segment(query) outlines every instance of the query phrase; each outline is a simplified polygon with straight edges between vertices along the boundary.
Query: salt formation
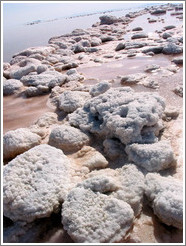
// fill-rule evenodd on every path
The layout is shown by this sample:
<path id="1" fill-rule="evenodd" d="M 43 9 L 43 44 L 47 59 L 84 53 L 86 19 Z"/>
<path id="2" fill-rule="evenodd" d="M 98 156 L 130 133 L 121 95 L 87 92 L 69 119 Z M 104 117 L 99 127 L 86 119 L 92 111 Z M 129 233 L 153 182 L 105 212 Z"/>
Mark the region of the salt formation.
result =
<path id="1" fill-rule="evenodd" d="M 76 151 L 80 149 L 84 145 L 89 144 L 90 140 L 89 136 L 78 129 L 70 126 L 68 125 L 62 125 L 53 128 L 49 137 L 49 144 L 56 147 L 57 148 L 59 148 L 65 151 Z"/>
<path id="2" fill-rule="evenodd" d="M 170 226 L 171 225 L 181 229 L 183 228 L 183 186 L 182 182 L 170 176 L 168 177 L 163 177 L 158 174 L 147 174 L 146 179 L 145 193 L 150 201 L 151 201 L 154 212 L 159 218 L 161 221 Z"/>
<path id="3" fill-rule="evenodd" d="M 111 138 L 113 137 L 117 138 L 124 144 L 135 143 L 133 142 L 142 143 L 147 143 L 156 141 L 157 128 L 156 127 L 162 115 L 165 105 L 164 101 L 158 94 L 145 92 L 139 93 L 135 93 L 132 89 L 128 87 L 122 88 L 112 88 L 100 95 L 89 100 L 85 103 L 84 107 L 78 109 L 71 114 L 68 115 L 69 123 L 73 126 L 78 127 L 83 130 L 105 137 L 106 136 Z"/>
<path id="4" fill-rule="evenodd" d="M 126 147 L 125 150 L 127 152 L 129 159 L 138 165 L 142 167 L 151 172 L 158 171 L 168 168 L 175 165 L 174 160 L 174 154 L 169 142 L 165 141 L 159 141 L 159 142 L 151 144 L 133 144 Z"/>
<path id="5" fill-rule="evenodd" d="M 60 203 L 64 200 L 68 189 L 68 184 L 70 183 L 69 176 L 70 162 L 68 158 L 64 155 L 62 151 L 48 145 L 43 144 L 35 147 L 18 156 L 5 166 L 3 172 L 3 199 L 4 215 L 14 221 L 20 220 L 22 221 L 31 222 L 38 218 L 49 217 L 54 212 L 58 211 Z"/>
<path id="6" fill-rule="evenodd" d="M 25 128 L 20 128 L 15 130 L 9 131 L 3 136 L 3 157 L 4 159 L 8 159 L 13 158 L 19 154 L 20 154 L 30 149 L 35 146 L 40 144 L 41 137 L 36 134 L 31 132 L 29 129 Z"/>
<path id="7" fill-rule="evenodd" d="M 59 109 L 64 111 L 68 113 L 72 113 L 74 111 L 78 108 L 83 106 L 86 100 L 90 99 L 91 97 L 89 93 L 88 92 L 78 91 L 66 91 L 59 96 L 58 107 Z"/>
<path id="8" fill-rule="evenodd" d="M 94 192 L 91 190 L 78 187 L 71 190 L 68 195 L 67 198 L 63 204 L 62 211 L 62 222 L 64 227 L 75 242 L 82 243 L 97 243 L 116 242 L 122 239 L 126 234 L 132 225 L 133 219 L 133 212 L 130 206 L 126 202 L 113 198 L 107 196 L 98 192 Z"/>

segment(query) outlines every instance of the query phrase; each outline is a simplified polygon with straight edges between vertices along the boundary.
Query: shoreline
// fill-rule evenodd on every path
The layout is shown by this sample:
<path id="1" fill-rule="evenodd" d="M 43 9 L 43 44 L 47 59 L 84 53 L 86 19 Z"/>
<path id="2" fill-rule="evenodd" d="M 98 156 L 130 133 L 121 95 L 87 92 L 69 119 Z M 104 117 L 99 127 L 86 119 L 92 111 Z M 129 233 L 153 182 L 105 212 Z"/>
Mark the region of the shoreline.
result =
<path id="1" fill-rule="evenodd" d="M 39 140 L 32 140 L 24 150 L 16 143 L 15 152 L 8 153 L 8 141 L 6 148 L 5 168 L 14 175 L 14 163 L 19 166 L 22 161 L 22 155 L 28 161 L 27 166 L 31 165 L 26 155 L 32 152 L 35 156 L 34 148 L 41 148 L 47 145 L 46 149 L 55 156 L 54 152 L 60 149 L 64 152 L 63 160 L 64 164 L 68 162 L 69 167 L 59 171 L 64 179 L 64 185 L 54 177 L 62 191 L 63 206 L 52 193 L 52 198 L 56 206 L 43 216 L 37 204 L 33 205 L 32 210 L 37 212 L 28 212 L 24 219 L 17 208 L 8 202 L 9 197 L 5 198 L 6 209 L 4 242 L 26 242 L 50 243 L 99 242 L 140 243 L 181 243 L 183 239 L 183 232 L 180 219 L 175 216 L 167 203 L 163 204 L 174 218 L 170 225 L 170 219 L 165 217 L 160 208 L 150 197 L 164 198 L 167 194 L 179 188 L 177 192 L 179 199 L 184 199 L 180 195 L 183 177 L 183 154 L 182 150 L 183 114 L 183 30 L 181 15 L 175 15 L 176 11 L 181 11 L 181 5 L 174 5 L 166 4 L 162 6 L 153 6 L 137 12 L 130 12 L 124 17 L 116 17 L 108 16 L 100 18 L 100 22 L 87 29 L 77 29 L 68 34 L 50 38 L 48 46 L 32 47 L 15 54 L 9 63 L 4 63 L 4 84 L 3 88 L 5 100 L 4 106 L 15 112 L 11 105 L 11 98 L 14 98 L 17 115 L 13 117 L 12 127 L 18 118 L 25 100 L 30 100 L 32 109 L 25 110 L 25 115 L 31 111 L 32 124 L 24 126 L 24 114 L 21 121 L 12 132 L 11 141 L 15 142 L 13 133 L 18 128 L 24 128 Z M 87 234 L 81 234 L 78 227 L 79 223 L 84 227 L 88 218 L 94 220 L 95 216 L 90 217 L 94 209 L 99 216 L 103 213 L 114 221 L 120 227 L 121 233 L 115 232 L 115 236 L 109 238 L 110 228 L 101 233 L 97 232 L 95 239 L 92 230 Z M 171 160 L 168 165 L 161 163 L 162 167 L 151 172 L 143 165 L 139 166 L 140 158 L 136 161 L 130 149 L 135 143 L 145 156 L 147 150 L 142 148 L 143 144 L 150 150 L 152 145 L 157 154 L 156 159 L 163 155 Z M 109 204 L 112 199 L 121 206 L 120 213 L 115 206 L 113 210 L 123 216 L 124 210 L 134 215 L 132 219 L 126 216 L 129 227 L 125 226 L 106 211 L 100 206 L 99 210 L 91 204 L 87 211 L 86 197 L 94 196 L 98 204 Z M 130 128 L 136 135 L 135 141 L 131 133 L 123 138 L 122 131 L 118 135 L 118 125 L 123 119 L 128 117 L 125 106 L 130 113 L 134 110 L 136 117 L 130 119 L 131 124 Z M 161 194 L 148 190 L 145 184 L 153 185 L 153 179 L 162 190 L 166 183 L 178 183 L 177 188 L 173 185 L 171 190 L 166 190 Z M 70 133 L 65 141 L 54 136 L 58 133 L 63 138 L 60 128 Z M 143 114 L 147 122 L 141 127 L 140 115 L 140 109 L 144 110 Z M 91 190 L 96 188 L 94 177 L 100 182 L 98 191 Z M 149 33 L 144 31 L 147 25 L 151 25 L 153 32 Z M 42 148 L 43 157 L 50 163 L 50 158 Z M 109 186 L 105 186 L 106 192 L 99 188 L 107 181 Z M 79 217 L 70 217 L 74 208 Z M 9 189 L 9 177 L 6 175 L 6 189 Z M 11 123 L 8 113 L 4 125 Z M 75 199 L 78 207 L 73 208 L 73 202 L 69 199 Z M 127 193 L 128 198 L 120 197 L 123 191 Z M 132 175 L 136 175 L 137 183 L 132 182 Z M 39 99 L 42 95 L 44 101 L 39 106 Z M 110 103 L 101 109 L 106 99 Z M 29 210 L 23 201 L 24 212 Z M 150 111 L 151 104 L 157 115 Z M 138 127 L 142 128 L 140 133 L 135 132 Z M 171 199 L 177 199 L 173 192 Z M 91 222 L 88 227 L 95 228 Z M 134 121 L 137 127 L 132 129 Z M 79 200 L 85 194 L 84 201 Z M 46 206 L 51 206 L 47 199 Z M 34 199 L 42 199 L 37 197 L 37 191 Z M 98 159 L 91 160 L 95 155 Z M 58 165 L 56 159 L 53 165 Z M 129 183 L 124 183 L 125 177 Z M 72 198 L 77 193 L 79 197 Z M 160 11 L 161 15 L 153 12 Z M 9 133 L 8 128 L 4 136 Z M 20 141 L 24 142 L 20 134 Z M 63 172 L 67 172 L 65 179 Z M 86 185 L 92 187 L 87 190 Z M 115 100 L 123 107 L 118 106 Z M 29 182 L 24 179 L 25 185 Z M 81 212 L 82 205 L 85 211 Z M 171 24 L 173 18 L 175 25 Z M 109 104 L 114 113 L 109 109 Z M 105 225 L 102 219 L 101 225 Z M 169 149 L 169 153 L 164 152 Z M 81 241 L 83 236 L 85 241 Z M 137 107 L 139 112 L 135 111 Z M 46 113 L 41 115 L 42 111 Z"/>

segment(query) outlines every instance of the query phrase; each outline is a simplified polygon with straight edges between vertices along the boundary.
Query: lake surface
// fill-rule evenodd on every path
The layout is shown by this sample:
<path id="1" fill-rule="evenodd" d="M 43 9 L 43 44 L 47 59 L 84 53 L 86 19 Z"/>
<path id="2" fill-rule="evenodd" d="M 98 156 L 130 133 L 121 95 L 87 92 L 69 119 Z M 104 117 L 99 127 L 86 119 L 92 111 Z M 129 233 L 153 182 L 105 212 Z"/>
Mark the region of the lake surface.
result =
<path id="1" fill-rule="evenodd" d="M 5 13 L 4 12 L 3 31 L 3 62 L 9 62 L 14 54 L 26 48 L 36 46 L 47 45 L 49 39 L 54 36 L 60 36 L 60 35 L 72 32 L 74 29 L 79 28 L 85 29 L 91 27 L 95 23 L 99 21 L 99 17 L 104 13 L 99 12 L 99 13 L 86 16 L 69 18 L 65 17 L 57 18 L 56 20 L 46 19 L 37 24 L 31 25 L 26 25 L 26 22 L 16 24 L 16 18 L 15 22 L 12 16 L 12 23 L 7 21 Z M 125 16 L 127 13 L 137 11 L 151 5 L 153 5 L 156 3 L 146 4 L 131 3 L 130 6 L 126 3 L 126 7 L 119 11 L 115 11 L 104 14 L 110 15 L 113 15 L 118 17 Z M 94 9 L 92 9 L 92 13 L 95 13 Z M 28 20 L 30 20 L 30 16 L 28 16 Z M 117 3 L 116 6 L 117 9 Z"/>

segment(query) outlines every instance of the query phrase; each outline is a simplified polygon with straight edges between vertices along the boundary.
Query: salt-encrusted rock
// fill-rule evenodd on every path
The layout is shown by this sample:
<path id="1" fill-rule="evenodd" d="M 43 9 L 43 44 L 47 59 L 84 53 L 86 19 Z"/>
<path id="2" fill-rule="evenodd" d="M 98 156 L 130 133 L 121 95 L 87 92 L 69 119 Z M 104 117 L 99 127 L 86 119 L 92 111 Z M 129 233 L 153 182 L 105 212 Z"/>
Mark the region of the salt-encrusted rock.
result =
<path id="1" fill-rule="evenodd" d="M 6 62 L 3 62 L 3 71 L 9 69 L 10 67 L 10 63 Z"/>
<path id="2" fill-rule="evenodd" d="M 162 35 L 162 38 L 165 39 L 166 39 L 172 36 L 170 33 L 166 32 L 165 31 Z"/>
<path id="3" fill-rule="evenodd" d="M 136 73 L 138 74 L 127 75 L 121 78 L 121 79 L 120 83 L 123 84 L 135 84 L 139 82 L 145 78 L 146 76 L 145 74 L 141 73 Z"/>
<path id="4" fill-rule="evenodd" d="M 45 72 L 47 70 L 47 66 L 45 65 L 39 65 L 37 68 L 37 73 L 39 74 Z"/>
<path id="5" fill-rule="evenodd" d="M 120 43 L 116 46 L 115 51 L 119 51 L 120 50 L 125 49 L 125 43 Z"/>
<path id="6" fill-rule="evenodd" d="M 48 145 L 43 144 L 35 147 L 18 156 L 5 166 L 3 172 L 3 201 L 4 215 L 14 221 L 18 221 L 19 220 L 29 222 L 33 221 L 38 218 L 49 217 L 52 212 L 57 212 L 61 203 L 64 199 L 68 190 L 70 161 L 63 153 L 62 151 Z"/>
<path id="7" fill-rule="evenodd" d="M 78 108 L 83 106 L 87 100 L 91 98 L 90 94 L 88 92 L 78 91 L 64 91 L 64 93 L 61 93 L 63 94 L 59 96 L 58 107 L 59 109 L 64 111 L 68 113 L 72 113 L 74 111 Z"/>
<path id="8" fill-rule="evenodd" d="M 66 73 L 67 76 L 68 74 L 68 76 L 67 80 L 70 81 L 80 81 L 84 80 L 84 76 L 83 76 L 77 72 L 78 71 L 74 68 L 69 69 Z"/>
<path id="9" fill-rule="evenodd" d="M 104 149 L 104 153 L 112 160 L 114 160 L 118 158 L 123 151 L 122 145 L 121 144 L 118 139 L 105 139 L 103 142 Z"/>
<path id="10" fill-rule="evenodd" d="M 150 88 L 155 89 L 159 88 L 159 84 L 158 81 L 148 78 L 149 79 L 145 79 L 143 82 L 143 85 L 146 87 Z"/>
<path id="11" fill-rule="evenodd" d="M 163 120 L 169 121 L 169 120 L 177 118 L 179 114 L 179 109 L 177 107 L 169 106 L 165 108 L 164 113 L 162 117 Z"/>
<path id="12" fill-rule="evenodd" d="M 90 42 L 91 42 L 91 46 L 94 47 L 94 46 L 98 46 L 102 43 L 101 39 L 97 37 L 93 37 Z"/>
<path id="13" fill-rule="evenodd" d="M 3 136 L 3 157 L 4 159 L 8 159 L 13 158 L 19 154 L 20 154 L 39 144 L 40 144 L 40 137 L 36 134 L 32 133 L 29 129 L 25 128 L 20 128 L 15 130 L 9 131 Z"/>
<path id="14" fill-rule="evenodd" d="M 147 197 L 151 202 L 154 213 L 158 216 L 161 221 L 169 226 L 173 226 L 178 228 L 181 229 L 183 228 L 183 185 L 181 181 L 174 178 L 170 176 L 166 177 L 163 177 L 157 174 L 147 174 L 146 179 L 145 193 Z"/>
<path id="15" fill-rule="evenodd" d="M 152 46 L 147 48 L 146 48 L 142 50 L 142 53 L 146 53 L 153 52 L 155 54 L 157 54 L 162 53 L 163 47 L 164 46 Z"/>
<path id="16" fill-rule="evenodd" d="M 100 25 L 109 25 L 117 22 L 118 21 L 117 17 L 108 15 L 103 15 L 105 16 L 100 16 L 99 18 L 101 22 L 100 21 Z"/>
<path id="17" fill-rule="evenodd" d="M 178 54 L 183 53 L 183 48 L 181 46 L 177 45 L 176 44 L 172 42 L 168 42 L 163 48 L 162 53 L 167 54 Z"/>
<path id="18" fill-rule="evenodd" d="M 142 31 L 144 29 L 141 27 L 136 27 L 131 30 L 133 31 Z"/>
<path id="19" fill-rule="evenodd" d="M 134 162 L 137 165 L 142 167 L 151 172 L 156 172 L 165 169 L 170 168 L 170 167 L 175 165 L 173 151 L 170 145 L 167 141 L 159 141 L 159 142 L 151 144 L 134 144 L 127 146 L 126 146 L 125 150 L 128 155 L 129 160 Z"/>
<path id="20" fill-rule="evenodd" d="M 174 25 L 167 25 L 169 26 L 165 26 L 164 29 L 169 30 L 177 27 Z"/>
<path id="21" fill-rule="evenodd" d="M 134 164 L 128 164 L 120 168 L 114 170 L 109 168 L 93 171 L 88 174 L 88 178 L 77 186 L 91 189 L 96 192 L 105 193 L 109 196 L 119 199 L 128 203 L 132 208 L 136 217 L 141 213 L 144 190 L 144 175 L 137 168 Z"/>
<path id="22" fill-rule="evenodd" d="M 85 52 L 85 49 L 82 45 L 78 44 L 74 46 L 73 49 L 72 49 L 75 54 L 77 53 L 84 52 Z"/>
<path id="23" fill-rule="evenodd" d="M 68 125 L 62 125 L 54 128 L 52 130 L 49 137 L 49 144 L 57 148 L 59 148 L 65 151 L 76 151 L 82 148 L 83 145 L 88 145 L 90 141 L 90 139 L 88 135 L 84 133 L 80 130 L 76 128 L 72 127 Z"/>
<path id="24" fill-rule="evenodd" d="M 182 65 L 183 63 L 183 57 L 177 57 L 179 58 L 175 58 L 171 61 L 178 65 Z"/>
<path id="25" fill-rule="evenodd" d="M 109 89 L 110 89 L 111 85 L 110 83 L 106 81 L 103 81 L 95 85 L 91 88 L 89 93 L 94 97 L 104 93 Z"/>
<path id="26" fill-rule="evenodd" d="M 113 36 L 109 35 L 101 35 L 100 38 L 102 42 L 114 41 L 117 39 Z"/>
<path id="27" fill-rule="evenodd" d="M 77 162 L 78 162 L 83 166 L 87 167 L 90 170 L 92 170 L 96 168 L 105 168 L 108 164 L 108 162 L 102 154 L 95 149 L 89 146 L 84 146 L 83 148 L 76 153 L 75 157 Z"/>
<path id="28" fill-rule="evenodd" d="M 157 22 L 157 19 L 148 19 L 148 22 L 151 23 Z"/>
<path id="29" fill-rule="evenodd" d="M 160 67 L 161 66 L 154 64 L 150 64 L 152 65 L 147 65 L 144 71 L 147 72 L 151 72 L 159 69 Z"/>
<path id="30" fill-rule="evenodd" d="M 126 203 L 120 200 L 113 198 L 107 196 L 99 193 L 94 192 L 91 190 L 77 187 L 71 190 L 63 204 L 62 211 L 62 223 L 64 228 L 75 242 L 80 243 L 110 243 L 119 241 L 124 238 L 127 232 L 132 225 L 133 221 L 133 212 L 130 206 Z"/>
<path id="31" fill-rule="evenodd" d="M 21 82 L 18 80 L 13 79 L 9 79 L 4 81 L 3 82 L 3 95 L 9 95 L 13 94 L 17 91 L 23 86 L 22 82 Z"/>
<path id="32" fill-rule="evenodd" d="M 48 127 L 53 124 L 56 124 L 58 121 L 58 117 L 56 113 L 51 112 L 47 112 L 45 113 L 38 118 L 34 123 L 34 125 L 37 125 L 39 127 Z"/>
<path id="33" fill-rule="evenodd" d="M 134 49 L 141 48 L 147 45 L 147 43 L 143 42 L 126 42 L 125 44 L 125 48 L 126 50 L 130 49 Z"/>
<path id="34" fill-rule="evenodd" d="M 20 62 L 21 60 L 25 59 L 25 56 L 17 56 L 13 58 L 10 60 L 10 65 L 13 65 Z"/>
<path id="35" fill-rule="evenodd" d="M 78 109 L 68 116 L 69 123 L 73 126 L 78 127 L 84 131 L 88 131 L 92 133 L 97 134 L 104 137 L 111 138 L 115 137 L 120 139 L 121 142 L 125 144 L 135 142 L 154 142 L 156 138 L 153 132 L 154 130 L 152 127 L 156 125 L 162 115 L 165 105 L 164 100 L 158 94 L 154 93 L 154 94 L 145 92 L 143 93 L 135 93 L 131 88 L 127 87 L 121 88 L 111 88 L 103 94 L 100 95 L 89 100 L 85 103 L 84 107 Z M 142 135 L 142 129 L 147 126 L 150 131 Z"/>
<path id="36" fill-rule="evenodd" d="M 136 56 L 136 53 L 132 52 L 128 54 L 127 57 L 132 57 Z"/>
<path id="37" fill-rule="evenodd" d="M 133 35 L 132 35 L 131 39 L 135 39 L 144 38 L 148 38 L 148 35 L 144 33 L 137 33 Z"/>
<path id="38" fill-rule="evenodd" d="M 181 97 L 183 97 L 183 86 L 177 86 L 174 90 L 173 89 L 174 93 Z"/>
<path id="39" fill-rule="evenodd" d="M 37 87 L 31 86 L 27 88 L 26 89 L 24 92 L 24 93 L 26 96 L 27 97 L 32 97 L 42 95 L 49 92 L 49 88 L 46 86 L 39 86 Z"/>
<path id="40" fill-rule="evenodd" d="M 33 54 L 40 54 L 46 56 L 51 53 L 55 51 L 55 48 L 54 48 L 50 46 L 42 46 L 40 47 L 31 47 L 20 52 L 15 54 L 13 57 L 20 56 L 29 56 Z"/>
<path id="41" fill-rule="evenodd" d="M 165 14 L 166 12 L 166 10 L 164 9 L 157 9 L 153 11 L 150 13 L 153 15 Z"/>
<path id="42" fill-rule="evenodd" d="M 86 52 L 89 53 L 93 53 L 99 51 L 99 49 L 95 47 L 88 47 L 90 48 L 86 48 Z"/>
<path id="43" fill-rule="evenodd" d="M 67 81 L 67 76 L 60 73 L 56 71 L 47 71 L 40 74 L 37 74 L 24 76 L 21 78 L 21 82 L 26 86 L 32 86 L 36 87 L 41 86 L 45 86 L 49 88 L 52 88 L 58 85 L 61 85 Z"/>
<path id="44" fill-rule="evenodd" d="M 27 58 L 23 60 L 22 60 L 18 63 L 15 64 L 11 66 L 9 73 L 9 77 L 13 79 L 18 79 L 18 80 L 22 78 L 24 76 L 32 72 L 35 72 L 37 70 L 37 66 L 40 65 L 40 62 L 37 60 L 33 58 Z"/>

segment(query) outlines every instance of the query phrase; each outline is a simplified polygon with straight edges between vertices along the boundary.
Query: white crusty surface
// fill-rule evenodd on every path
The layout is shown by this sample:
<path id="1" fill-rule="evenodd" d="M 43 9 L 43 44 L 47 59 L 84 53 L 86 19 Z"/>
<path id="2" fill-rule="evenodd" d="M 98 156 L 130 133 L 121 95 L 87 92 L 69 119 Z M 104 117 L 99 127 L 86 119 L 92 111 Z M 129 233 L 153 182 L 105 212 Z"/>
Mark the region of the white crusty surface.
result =
<path id="1" fill-rule="evenodd" d="M 91 98 L 90 94 L 88 92 L 78 91 L 66 91 L 59 96 L 58 108 L 68 113 L 72 113 L 74 111 L 78 108 L 83 106 L 87 100 Z"/>
<path id="2" fill-rule="evenodd" d="M 19 80 L 13 79 L 7 79 L 9 80 L 4 80 L 3 83 L 3 95 L 10 95 L 14 93 L 20 89 L 23 85 Z"/>
<path id="3" fill-rule="evenodd" d="M 135 164 L 144 168 L 148 171 L 152 172 L 156 172 L 161 170 L 166 169 L 176 164 L 172 161 L 174 161 L 174 154 L 170 144 L 168 141 L 159 141 L 159 142 L 151 144 L 134 144 L 126 146 L 125 150 L 128 155 L 130 161 L 133 161 Z"/>
<path id="4" fill-rule="evenodd" d="M 122 200 L 126 202 L 131 206 L 134 211 L 134 215 L 136 216 L 140 214 L 142 207 L 142 203 L 144 191 L 144 175 L 137 168 L 134 164 L 128 164 L 120 168 L 114 170 L 109 168 L 92 172 L 88 175 L 88 179 L 79 184 L 81 186 L 92 189 L 94 191 L 98 191 L 102 193 L 106 193 L 110 196 Z"/>
<path id="5" fill-rule="evenodd" d="M 127 144 L 136 142 L 140 142 L 144 143 L 148 142 L 155 142 L 157 139 L 154 132 L 149 129 L 150 134 L 147 132 L 142 135 L 142 131 L 145 126 L 150 128 L 157 124 L 162 115 L 165 105 L 164 101 L 158 94 L 154 93 L 145 92 L 139 93 L 135 93 L 132 89 L 128 87 L 123 88 L 111 88 L 104 93 L 91 99 L 86 102 L 83 108 L 79 108 L 72 113 L 68 115 L 68 119 L 70 124 L 83 130 L 86 130 L 99 135 L 110 137 L 115 137 L 120 139 L 123 144 Z"/>
<path id="6" fill-rule="evenodd" d="M 130 206 L 125 202 L 102 194 L 98 192 L 96 193 L 89 189 L 86 189 L 78 187 L 71 190 L 68 195 L 67 198 L 63 204 L 62 211 L 62 223 L 65 229 L 75 242 L 80 243 L 104 243 L 108 242 L 110 243 L 120 241 L 126 234 L 132 225 L 133 219 L 133 212 Z"/>
<path id="7" fill-rule="evenodd" d="M 3 136 L 3 157 L 4 159 L 8 159 L 13 158 L 19 154 L 20 154 L 39 144 L 40 144 L 41 137 L 36 134 L 31 132 L 29 129 L 25 128 L 20 128 L 15 130 L 9 131 Z"/>
<path id="8" fill-rule="evenodd" d="M 72 127 L 68 125 L 61 125 L 52 129 L 52 130 L 49 137 L 49 144 L 57 148 L 59 148 L 65 151 L 75 151 L 81 149 L 83 145 L 89 144 L 90 139 L 88 135 L 84 133 L 79 129 Z"/>
<path id="9" fill-rule="evenodd" d="M 111 85 L 110 83 L 106 81 L 103 81 L 97 84 L 92 87 L 89 93 L 94 97 L 95 96 L 97 96 L 104 93 L 105 92 L 109 89 L 110 89 Z"/>
<path id="10" fill-rule="evenodd" d="M 170 226 L 173 226 L 178 228 L 181 229 L 183 228 L 183 185 L 181 181 L 174 178 L 170 176 L 166 177 L 163 177 L 158 174 L 154 174 L 150 173 L 146 175 L 146 180 L 145 193 L 151 202 L 154 212 L 159 218 L 162 222 Z"/>
<path id="11" fill-rule="evenodd" d="M 70 180 L 69 175 L 70 163 L 69 159 L 65 156 L 61 150 L 55 148 L 45 144 L 35 147 L 18 156 L 5 166 L 3 172 L 3 201 L 4 215 L 14 221 L 20 220 L 30 222 L 37 218 L 48 217 L 52 214 L 51 213 L 56 211 L 63 200 L 67 192 Z"/>

